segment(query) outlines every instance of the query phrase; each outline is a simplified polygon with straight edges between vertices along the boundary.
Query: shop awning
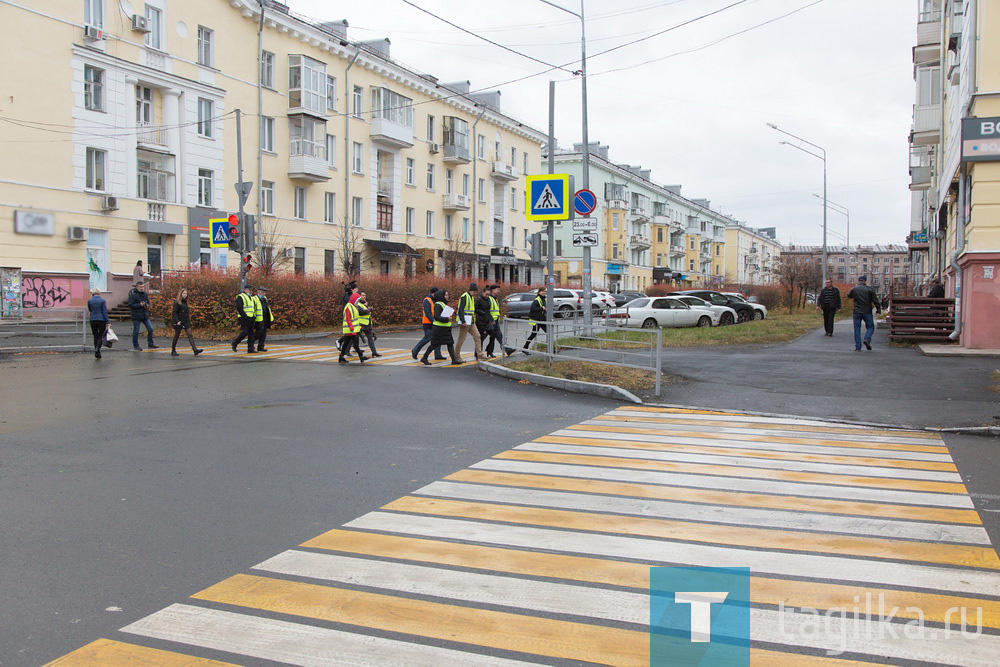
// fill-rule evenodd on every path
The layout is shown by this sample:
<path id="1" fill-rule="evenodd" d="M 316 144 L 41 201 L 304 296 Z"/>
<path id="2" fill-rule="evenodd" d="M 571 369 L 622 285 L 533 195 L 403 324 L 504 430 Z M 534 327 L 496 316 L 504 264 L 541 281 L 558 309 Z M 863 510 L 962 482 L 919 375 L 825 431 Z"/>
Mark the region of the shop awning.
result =
<path id="1" fill-rule="evenodd" d="M 382 255 L 397 256 L 408 257 L 406 256 L 419 257 L 422 255 L 405 243 L 366 239 L 366 242 Z"/>

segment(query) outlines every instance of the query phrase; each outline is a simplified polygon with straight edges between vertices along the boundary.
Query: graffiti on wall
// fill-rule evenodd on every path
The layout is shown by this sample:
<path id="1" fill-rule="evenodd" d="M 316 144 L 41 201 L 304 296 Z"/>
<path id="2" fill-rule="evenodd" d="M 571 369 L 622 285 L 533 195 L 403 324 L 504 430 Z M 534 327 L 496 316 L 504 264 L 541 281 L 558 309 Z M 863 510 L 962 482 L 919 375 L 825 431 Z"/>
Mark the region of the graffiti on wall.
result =
<path id="1" fill-rule="evenodd" d="M 25 276 L 22 281 L 22 300 L 24 309 L 35 308 L 39 309 L 46 308 L 79 307 L 85 306 L 86 301 L 85 295 L 87 284 L 87 279 L 59 277 Z"/>

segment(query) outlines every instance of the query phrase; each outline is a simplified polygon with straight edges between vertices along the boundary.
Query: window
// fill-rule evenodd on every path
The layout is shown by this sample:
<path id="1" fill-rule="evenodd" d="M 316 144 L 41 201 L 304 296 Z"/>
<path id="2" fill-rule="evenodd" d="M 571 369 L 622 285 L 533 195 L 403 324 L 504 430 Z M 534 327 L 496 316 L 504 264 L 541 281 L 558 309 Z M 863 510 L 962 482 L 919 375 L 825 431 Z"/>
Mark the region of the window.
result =
<path id="1" fill-rule="evenodd" d="M 89 26 L 100 28 L 104 28 L 104 0 L 84 0 L 84 23 Z"/>
<path id="2" fill-rule="evenodd" d="M 426 181 L 426 186 L 427 190 L 433 191 L 435 183 L 434 182 L 434 165 L 429 162 L 427 166 Z"/>
<path id="3" fill-rule="evenodd" d="M 412 158 L 406 158 L 406 184 L 410 186 L 415 186 L 415 160 Z"/>
<path id="4" fill-rule="evenodd" d="M 612 214 L 612 230 L 618 230 L 620 225 L 619 218 L 620 213 L 614 212 Z"/>
<path id="5" fill-rule="evenodd" d="M 260 139 L 261 145 L 261 150 L 269 152 L 274 152 L 275 119 L 271 117 L 261 116 L 261 135 Z"/>
<path id="6" fill-rule="evenodd" d="M 426 134 L 426 141 L 433 143 L 435 140 L 435 119 L 433 115 L 427 115 Z"/>
<path id="7" fill-rule="evenodd" d="M 446 169 L 446 188 L 445 193 L 451 194 L 453 190 L 453 178 L 454 174 L 452 169 Z"/>
<path id="8" fill-rule="evenodd" d="M 100 191 L 105 191 L 106 187 L 106 151 L 93 148 L 86 148 L 86 181 L 85 185 L 86 189 Z"/>
<path id="9" fill-rule="evenodd" d="M 262 180 L 261 183 L 261 210 L 262 214 L 274 215 L 274 182 Z"/>
<path id="10" fill-rule="evenodd" d="M 516 228 L 511 225 L 510 230 L 509 242 L 512 247 L 516 245 Z"/>
<path id="11" fill-rule="evenodd" d="M 352 108 L 352 112 L 354 116 L 360 117 L 363 112 L 363 88 L 359 86 L 353 86 Z"/>
<path id="12" fill-rule="evenodd" d="M 838 259 L 838 263 L 845 263 L 845 258 L 842 257 Z"/>
<path id="13" fill-rule="evenodd" d="M 471 180 L 471 176 L 468 174 L 463 174 L 463 195 L 467 197 L 470 195 Z"/>
<path id="14" fill-rule="evenodd" d="M 455 153 L 466 159 L 468 158 L 469 140 L 470 138 L 468 122 L 461 118 L 450 116 L 443 116 L 443 143 L 461 150 Z"/>
<path id="15" fill-rule="evenodd" d="M 939 105 L 941 102 L 942 86 L 941 81 L 941 67 L 928 67 L 918 69 L 917 88 L 918 99 L 917 106 L 926 106 Z"/>
<path id="16" fill-rule="evenodd" d="M 477 135 L 477 157 L 481 159 L 485 159 L 485 139 L 484 135 Z"/>
<path id="17" fill-rule="evenodd" d="M 260 79 L 261 85 L 267 88 L 274 89 L 275 87 L 274 74 L 275 56 L 272 52 L 263 51 L 261 55 L 260 70 Z"/>
<path id="18" fill-rule="evenodd" d="M 619 255 L 618 244 L 612 244 L 612 259 L 618 259 Z"/>
<path id="19" fill-rule="evenodd" d="M 337 220 L 336 215 L 336 194 L 332 192 L 326 192 L 324 196 L 324 221 L 328 223 L 336 223 Z"/>
<path id="20" fill-rule="evenodd" d="M 695 249 L 695 239 L 692 237 L 690 240 L 690 249 L 693 250 Z"/>
<path id="21" fill-rule="evenodd" d="M 694 272 L 695 270 L 695 261 L 693 260 L 689 260 L 689 271 Z"/>
<path id="22" fill-rule="evenodd" d="M 405 234 L 414 234 L 414 227 L 415 209 L 408 207 L 405 211 Z"/>
<path id="23" fill-rule="evenodd" d="M 140 150 L 137 155 L 137 197 L 145 199 L 164 201 L 173 200 L 173 156 L 152 152 Z"/>
<path id="24" fill-rule="evenodd" d="M 352 166 L 353 172 L 359 174 L 363 173 L 363 144 L 354 141 L 353 146 L 353 153 Z"/>
<path id="25" fill-rule="evenodd" d="M 414 122 L 412 100 L 387 88 L 381 87 L 372 88 L 372 119 L 383 119 L 412 129 Z"/>
<path id="26" fill-rule="evenodd" d="M 153 96 L 152 89 L 145 86 L 136 86 L 136 119 L 137 125 L 146 126 L 153 124 Z"/>
<path id="27" fill-rule="evenodd" d="M 484 221 L 480 220 L 479 219 L 478 223 L 478 233 L 477 237 L 479 243 L 484 243 L 484 232 L 485 226 Z"/>
<path id="28" fill-rule="evenodd" d="M 890 272 L 890 268 L 889 266 L 885 266 L 883 269 L 883 274 L 888 275 Z"/>
<path id="29" fill-rule="evenodd" d="M 523 174 L 527 175 L 528 173 L 528 165 L 529 161 L 527 152 L 522 153 L 523 161 Z"/>
<path id="30" fill-rule="evenodd" d="M 381 231 L 393 231 L 393 207 L 391 204 L 380 202 L 376 202 L 376 228 Z"/>
<path id="31" fill-rule="evenodd" d="M 326 109 L 331 111 L 336 109 L 337 91 L 337 81 L 336 77 L 327 75 L 326 98 Z"/>
<path id="32" fill-rule="evenodd" d="M 354 197 L 352 200 L 352 225 L 356 227 L 362 227 L 362 220 L 363 200 L 359 197 Z"/>
<path id="33" fill-rule="evenodd" d="M 663 240 L 663 228 L 658 226 L 657 231 L 657 242 L 662 244 Z"/>
<path id="34" fill-rule="evenodd" d="M 199 98 L 197 104 L 198 119 L 197 122 L 197 134 L 203 137 L 210 138 L 213 136 L 212 129 L 213 121 L 213 101 L 202 98 Z"/>
<path id="35" fill-rule="evenodd" d="M 434 236 L 434 211 L 427 211 L 426 214 L 425 228 L 425 232 L 426 236 L 430 237 Z"/>
<path id="36" fill-rule="evenodd" d="M 661 268 L 662 264 L 662 254 L 658 253 L 657 252 L 656 259 L 656 266 Z"/>
<path id="37" fill-rule="evenodd" d="M 720 256 L 721 250 L 721 245 L 716 245 L 715 248 L 716 253 L 715 251 L 716 256 Z"/>
<path id="38" fill-rule="evenodd" d="M 510 192 L 511 196 L 511 210 L 516 211 L 517 209 L 517 187 L 512 187 Z"/>
<path id="39" fill-rule="evenodd" d="M 199 206 L 210 207 L 213 205 L 213 174 L 212 170 L 204 169 L 198 169 L 197 188 L 197 201 Z"/>
<path id="40" fill-rule="evenodd" d="M 486 202 L 486 196 L 485 179 L 478 179 L 478 202 Z"/>
<path id="41" fill-rule="evenodd" d="M 325 150 L 326 122 L 305 116 L 296 116 L 288 118 L 290 137 L 290 156 L 304 156 L 315 157 L 326 160 Z"/>
<path id="42" fill-rule="evenodd" d="M 104 111 L 104 70 L 90 65 L 85 65 L 84 70 L 84 105 L 87 110 Z"/>
<path id="43" fill-rule="evenodd" d="M 336 272 L 336 251 L 327 249 L 324 252 L 324 276 L 333 276 Z"/>
<path id="44" fill-rule="evenodd" d="M 524 228 L 523 233 L 523 248 L 527 249 L 529 244 L 529 230 Z"/>
<path id="45" fill-rule="evenodd" d="M 445 217 L 445 230 L 444 234 L 446 239 L 451 239 L 453 231 L 453 216 L 446 214 Z"/>
<path id="46" fill-rule="evenodd" d="M 614 200 L 626 200 L 626 188 L 625 184 L 605 183 L 605 199 Z"/>
<path id="47" fill-rule="evenodd" d="M 516 166 L 517 149 L 513 146 L 511 149 L 511 160 L 510 162 L 511 166 L 517 167 Z"/>
<path id="48" fill-rule="evenodd" d="M 337 165 L 336 136 L 327 134 L 326 139 L 325 146 L 327 162 L 330 169 L 336 169 Z"/>
<path id="49" fill-rule="evenodd" d="M 873 264 L 877 264 L 881 262 L 881 258 L 879 257 L 874 257 L 872 261 L 873 261 Z"/>
<path id="50" fill-rule="evenodd" d="M 197 36 L 197 63 L 207 67 L 214 67 L 214 49 L 213 45 L 214 35 L 214 31 L 199 25 Z"/>
<path id="51" fill-rule="evenodd" d="M 319 114 L 325 114 L 327 109 L 327 80 L 325 64 L 302 55 L 289 55 L 289 80 L 288 103 L 289 108 L 301 108 Z"/>
<path id="52" fill-rule="evenodd" d="M 306 219 L 306 191 L 304 187 L 295 187 L 293 198 L 293 217 L 299 219 Z"/>
<path id="53" fill-rule="evenodd" d="M 145 46 L 155 49 L 161 49 L 162 27 L 162 13 L 160 9 L 146 5 L 145 8 L 145 15 L 150 32 L 146 33 L 144 39 Z"/>
<path id="54" fill-rule="evenodd" d="M 463 222 L 462 241 L 469 241 L 470 223 L 470 218 L 463 218 Z"/>
<path id="55" fill-rule="evenodd" d="M 305 263 L 305 247 L 294 247 L 294 273 L 297 275 L 304 275 L 306 270 Z"/>

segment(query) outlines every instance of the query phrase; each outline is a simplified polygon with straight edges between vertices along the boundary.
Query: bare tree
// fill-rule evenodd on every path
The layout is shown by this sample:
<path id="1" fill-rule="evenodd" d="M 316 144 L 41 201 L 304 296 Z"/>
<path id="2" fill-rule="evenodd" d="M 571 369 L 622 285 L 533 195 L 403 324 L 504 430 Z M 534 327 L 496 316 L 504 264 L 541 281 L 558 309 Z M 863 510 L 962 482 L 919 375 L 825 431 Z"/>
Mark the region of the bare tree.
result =
<path id="1" fill-rule="evenodd" d="M 280 270 L 293 261 L 293 257 L 290 256 L 292 248 L 284 234 L 280 233 L 276 219 L 266 219 L 259 222 L 257 226 L 256 237 L 257 248 L 253 255 L 253 262 L 260 270 L 262 275 L 269 275 Z"/>
<path id="2" fill-rule="evenodd" d="M 788 308 L 790 314 L 795 304 L 795 292 L 796 288 L 802 289 L 801 284 L 814 272 L 815 266 L 809 258 L 794 256 L 782 256 L 776 270 L 776 274 L 781 284 L 786 290 L 788 294 Z"/>
<path id="3" fill-rule="evenodd" d="M 352 277 L 358 276 L 361 271 L 361 256 L 364 246 L 363 227 L 346 224 L 337 224 L 335 236 L 340 254 L 340 265 L 345 275 Z"/>
<path id="4" fill-rule="evenodd" d="M 461 267 L 463 274 L 471 273 L 472 269 L 469 266 L 472 256 L 470 243 L 462 240 L 455 235 L 451 238 L 446 239 L 443 254 L 444 267 L 446 276 L 457 276 Z"/>

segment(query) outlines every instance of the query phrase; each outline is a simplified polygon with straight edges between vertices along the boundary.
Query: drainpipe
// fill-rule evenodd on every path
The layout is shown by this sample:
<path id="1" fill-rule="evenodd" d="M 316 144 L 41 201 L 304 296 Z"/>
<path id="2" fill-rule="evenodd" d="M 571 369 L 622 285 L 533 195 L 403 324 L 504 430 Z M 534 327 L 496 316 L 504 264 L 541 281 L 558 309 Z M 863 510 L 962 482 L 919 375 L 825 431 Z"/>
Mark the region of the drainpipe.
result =
<path id="1" fill-rule="evenodd" d="M 350 152 L 351 148 L 350 137 L 350 124 L 352 113 L 350 106 L 351 94 L 349 75 L 350 70 L 360 55 L 361 48 L 357 45 L 355 54 L 350 60 L 345 70 L 345 127 L 344 150 L 345 195 L 344 200 L 345 211 L 343 232 L 345 241 L 343 249 L 345 253 L 349 246 L 345 239 L 348 239 L 351 201 L 350 196 L 350 181 L 352 166 Z M 341 262 L 346 262 L 350 258 L 344 258 Z"/>
<path id="2" fill-rule="evenodd" d="M 470 150 L 473 156 L 473 169 L 472 180 L 473 189 L 472 226 L 473 248 L 473 254 L 476 258 L 477 268 L 478 273 L 477 238 L 476 233 L 478 226 L 477 210 L 478 198 L 478 191 L 477 170 L 478 156 L 475 151 L 477 145 L 477 139 L 476 128 L 488 108 L 484 105 L 482 111 L 472 125 L 472 134 Z M 486 232 L 484 225 L 484 237 Z M 479 280 L 478 274 L 476 279 Z"/>
<path id="3" fill-rule="evenodd" d="M 263 41 L 262 37 L 264 25 L 264 0 L 260 0 L 260 19 L 258 29 L 258 47 L 257 76 L 258 80 L 257 89 L 257 104 L 258 128 L 257 171 L 256 221 L 258 233 L 261 229 L 262 217 L 262 173 L 263 150 L 262 145 L 263 111 L 263 90 L 261 72 L 263 49 Z M 258 260 L 260 255 L 258 252 Z"/>

